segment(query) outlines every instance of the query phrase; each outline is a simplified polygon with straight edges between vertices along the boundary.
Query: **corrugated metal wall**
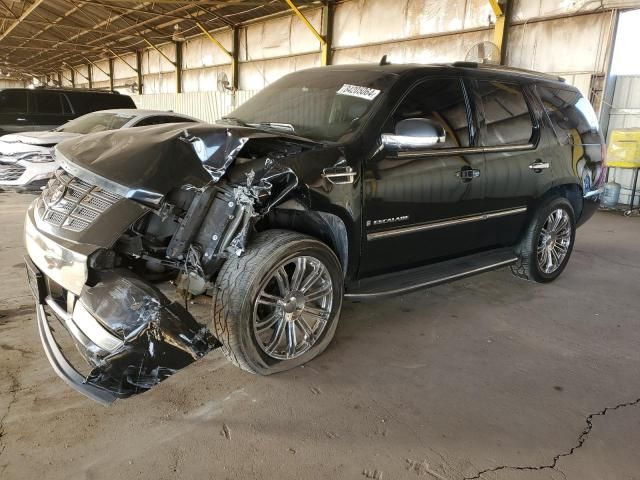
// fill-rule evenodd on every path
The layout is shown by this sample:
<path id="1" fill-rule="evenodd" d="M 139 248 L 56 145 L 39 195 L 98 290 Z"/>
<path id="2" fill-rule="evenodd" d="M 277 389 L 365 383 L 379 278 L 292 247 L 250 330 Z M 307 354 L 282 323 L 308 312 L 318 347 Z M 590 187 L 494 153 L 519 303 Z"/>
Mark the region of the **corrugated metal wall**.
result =
<path id="1" fill-rule="evenodd" d="M 350 0 L 339 2 L 335 8 L 333 31 L 333 63 L 340 64 L 378 61 L 385 53 L 391 62 L 447 62 L 465 59 L 468 51 L 476 43 L 492 39 L 495 16 L 487 0 Z M 640 0 L 575 0 L 569 1 L 547 0 L 513 0 L 512 24 L 509 28 L 509 40 L 506 55 L 508 65 L 559 74 L 578 87 L 588 96 L 597 100 L 608 63 L 615 9 L 640 7 Z M 296 16 L 288 15 L 257 22 L 241 27 L 239 51 L 239 88 L 244 91 L 258 90 L 290 72 L 320 65 L 320 46 L 318 41 Z M 183 46 L 183 71 L 182 90 L 187 93 L 217 91 L 217 76 L 223 72 L 231 77 L 231 59 L 205 36 L 186 40 Z M 176 77 L 173 65 L 160 53 L 151 48 L 144 51 L 142 62 L 144 94 L 174 94 L 176 90 Z M 131 92 L 137 80 L 135 53 L 114 61 L 115 85 Z M 323 12 L 321 8 L 303 10 L 310 22 L 320 31 Z M 230 51 L 232 41 L 231 30 L 210 32 Z M 88 86 L 86 66 L 75 72 L 76 86 Z M 172 43 L 159 47 L 169 59 L 175 59 L 175 48 Z M 104 76 L 93 66 L 93 77 L 96 85 L 107 85 Z M 220 104 L 205 111 L 226 111 L 225 96 L 218 96 Z M 71 71 L 63 74 L 65 86 L 70 84 Z M 187 105 L 184 100 L 176 100 L 175 105 Z M 208 103 L 214 96 L 202 96 Z"/>
<path id="2" fill-rule="evenodd" d="M 138 108 L 169 111 L 168 110 L 193 116 L 203 121 L 211 123 L 228 113 L 256 93 L 255 91 L 237 91 L 234 96 L 230 93 L 210 92 L 192 92 L 177 94 L 169 94 L 131 95 Z"/>
<path id="3" fill-rule="evenodd" d="M 0 79 L 0 88 L 20 88 L 25 86 L 23 82 L 18 80 L 4 79 Z"/>

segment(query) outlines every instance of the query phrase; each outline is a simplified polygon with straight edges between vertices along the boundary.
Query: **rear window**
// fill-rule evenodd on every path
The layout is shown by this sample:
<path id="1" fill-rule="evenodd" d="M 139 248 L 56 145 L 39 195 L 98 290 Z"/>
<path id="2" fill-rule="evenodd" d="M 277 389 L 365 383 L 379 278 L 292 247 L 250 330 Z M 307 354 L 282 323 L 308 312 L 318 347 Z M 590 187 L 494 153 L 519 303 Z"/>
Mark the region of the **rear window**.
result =
<path id="1" fill-rule="evenodd" d="M 576 131 L 581 136 L 587 133 L 598 133 L 599 129 L 598 119 L 589 102 L 577 91 L 540 85 L 539 84 L 536 88 L 545 110 L 561 143 L 570 143 L 573 136 L 572 132 Z"/>
<path id="2" fill-rule="evenodd" d="M 34 92 L 36 107 L 36 112 L 42 114 L 63 114 L 63 107 L 60 93 L 55 92 L 37 91 Z"/>
<path id="3" fill-rule="evenodd" d="M 531 142 L 534 131 L 531 114 L 521 87 L 516 84 L 512 84 L 496 81 L 479 80 L 477 84 L 477 91 L 482 100 L 484 108 L 484 118 L 486 126 L 486 132 L 483 136 L 483 146 L 526 145 Z"/>
<path id="4" fill-rule="evenodd" d="M 27 113 L 27 92 L 18 90 L 10 90 L 8 91 L 0 91 L 0 113 Z"/>

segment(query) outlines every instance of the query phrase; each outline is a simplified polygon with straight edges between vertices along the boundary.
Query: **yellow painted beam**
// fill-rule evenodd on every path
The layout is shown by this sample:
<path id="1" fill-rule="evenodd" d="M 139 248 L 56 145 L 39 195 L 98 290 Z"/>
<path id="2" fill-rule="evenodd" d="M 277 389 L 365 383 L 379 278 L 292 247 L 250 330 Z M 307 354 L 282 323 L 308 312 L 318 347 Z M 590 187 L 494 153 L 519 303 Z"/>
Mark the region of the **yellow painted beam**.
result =
<path id="1" fill-rule="evenodd" d="M 165 54 L 155 45 L 146 38 L 145 37 L 141 37 L 144 41 L 146 43 L 151 47 L 154 49 L 163 57 L 173 65 L 175 66 L 176 64 L 177 63 L 172 60 Z"/>
<path id="2" fill-rule="evenodd" d="M 311 31 L 321 44 L 323 51 L 323 59 L 327 58 L 328 49 L 326 40 L 316 29 L 309 21 L 306 17 L 295 5 L 291 0 L 283 0 L 288 4 L 291 9 L 302 21 L 307 27 Z"/>
<path id="3" fill-rule="evenodd" d="M 497 0 L 488 0 L 497 18 L 498 17 L 504 16 L 504 12 L 503 11 Z"/>
<path id="4" fill-rule="evenodd" d="M 503 46 L 504 35 L 506 20 L 504 14 L 503 16 L 497 17 L 494 29 L 494 33 L 493 40 L 495 44 L 498 48 L 500 52 L 502 52 Z"/>
<path id="5" fill-rule="evenodd" d="M 228 56 L 232 59 L 233 59 L 233 54 L 227 50 L 221 42 L 220 42 L 208 32 L 208 31 L 199 21 L 195 21 L 196 24 L 202 32 L 206 35 L 209 40 L 217 46 Z"/>

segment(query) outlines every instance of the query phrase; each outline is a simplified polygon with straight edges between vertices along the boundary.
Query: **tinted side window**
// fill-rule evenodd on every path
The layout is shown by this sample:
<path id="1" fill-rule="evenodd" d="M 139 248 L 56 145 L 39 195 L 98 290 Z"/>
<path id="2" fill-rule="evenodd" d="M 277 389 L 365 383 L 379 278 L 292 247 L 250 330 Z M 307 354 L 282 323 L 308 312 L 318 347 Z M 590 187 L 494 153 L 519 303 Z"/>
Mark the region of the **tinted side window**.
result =
<path id="1" fill-rule="evenodd" d="M 589 102 L 577 91 L 569 90 L 538 85 L 536 88 L 545 110 L 551 121 L 561 143 L 569 143 L 573 130 L 577 130 L 578 134 L 582 135 L 586 133 L 597 133 L 599 129 L 598 119 Z"/>
<path id="2" fill-rule="evenodd" d="M 184 117 L 164 116 L 166 117 L 162 117 L 162 121 L 159 123 L 194 123 L 195 121 L 190 119 L 182 118 Z"/>
<path id="3" fill-rule="evenodd" d="M 410 118 L 425 118 L 440 123 L 446 132 L 446 142 L 430 148 L 450 148 L 469 147 L 470 141 L 467 106 L 460 79 L 446 78 L 444 79 L 432 79 L 426 80 L 413 87 L 397 108 L 385 126 L 385 133 L 394 133 L 396 124 L 402 120 Z"/>
<path id="4" fill-rule="evenodd" d="M 156 116 L 151 116 L 140 121 L 133 126 L 137 127 L 155 125 L 162 123 L 161 120 L 164 117 Z"/>
<path id="5" fill-rule="evenodd" d="M 477 94 L 481 99 L 484 108 L 479 110 L 479 114 L 484 121 L 486 128 L 483 137 L 483 146 L 522 145 L 530 144 L 534 130 L 532 122 L 532 116 L 520 85 L 510 84 L 498 81 L 491 81 L 479 80 L 477 84 Z"/>
<path id="6" fill-rule="evenodd" d="M 73 109 L 71 108 L 71 104 L 68 98 L 65 94 L 61 94 L 61 99 L 63 107 L 63 112 L 65 115 L 69 114 L 73 114 Z"/>
<path id="7" fill-rule="evenodd" d="M 0 92 L 0 113 L 27 113 L 27 91 L 17 91 L 4 91 Z"/>
<path id="8" fill-rule="evenodd" d="M 36 112 L 42 114 L 62 114 L 62 105 L 61 98 L 60 94 L 56 92 L 36 91 L 35 93 L 34 91 L 36 107 Z"/>

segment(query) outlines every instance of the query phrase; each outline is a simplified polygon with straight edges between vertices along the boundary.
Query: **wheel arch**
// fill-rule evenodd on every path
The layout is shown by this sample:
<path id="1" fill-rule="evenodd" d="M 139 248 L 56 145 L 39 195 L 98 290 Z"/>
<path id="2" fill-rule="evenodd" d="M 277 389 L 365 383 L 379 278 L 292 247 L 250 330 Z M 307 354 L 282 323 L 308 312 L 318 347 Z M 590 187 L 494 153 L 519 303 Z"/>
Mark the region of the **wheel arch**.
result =
<path id="1" fill-rule="evenodd" d="M 550 188 L 543 194 L 537 198 L 532 208 L 532 212 L 535 212 L 540 206 L 545 204 L 549 199 L 558 196 L 566 198 L 571 204 L 573 209 L 576 223 L 581 216 L 584 206 L 582 187 L 575 183 L 568 182 L 556 185 Z"/>
<path id="2" fill-rule="evenodd" d="M 336 255 L 340 262 L 343 271 L 346 275 L 349 264 L 349 239 L 346 225 L 340 217 L 331 213 L 319 211 L 311 211 L 295 200 L 289 200 L 272 210 L 256 224 L 256 230 L 261 231 L 279 228 L 293 231 L 311 236 L 326 244 Z"/>

